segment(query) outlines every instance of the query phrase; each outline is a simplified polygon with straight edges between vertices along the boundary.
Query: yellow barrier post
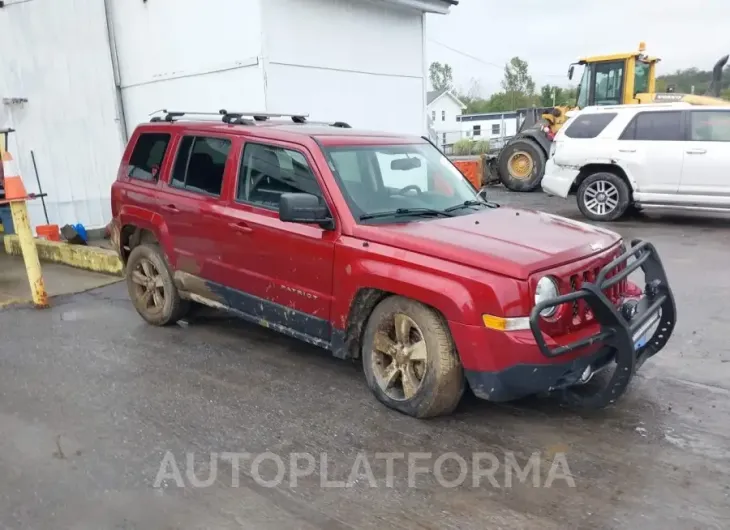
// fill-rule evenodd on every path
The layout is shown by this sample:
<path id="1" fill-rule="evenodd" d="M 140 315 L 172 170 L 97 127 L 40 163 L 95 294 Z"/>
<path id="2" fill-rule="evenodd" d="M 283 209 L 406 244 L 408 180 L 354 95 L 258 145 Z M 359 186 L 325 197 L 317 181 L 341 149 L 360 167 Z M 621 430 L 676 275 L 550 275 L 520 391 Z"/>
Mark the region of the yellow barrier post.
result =
<path id="1" fill-rule="evenodd" d="M 38 308 L 48 307 L 48 298 L 43 279 L 40 263 L 30 222 L 26 203 L 28 196 L 16 165 L 11 154 L 6 150 L 2 150 L 2 161 L 4 173 L 4 180 L 5 198 L 1 203 L 9 203 L 11 210 L 14 226 L 21 248 L 34 305 Z"/>

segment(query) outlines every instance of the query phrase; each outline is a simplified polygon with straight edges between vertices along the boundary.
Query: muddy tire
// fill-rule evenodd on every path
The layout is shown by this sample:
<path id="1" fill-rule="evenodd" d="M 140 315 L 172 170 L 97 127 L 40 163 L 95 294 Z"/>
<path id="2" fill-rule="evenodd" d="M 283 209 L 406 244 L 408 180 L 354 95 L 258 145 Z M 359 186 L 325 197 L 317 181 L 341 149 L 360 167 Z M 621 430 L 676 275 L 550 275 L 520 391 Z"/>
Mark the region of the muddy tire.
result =
<path id="1" fill-rule="evenodd" d="M 607 222 L 614 221 L 622 217 L 627 211 L 631 203 L 631 194 L 628 184 L 616 174 L 608 172 L 598 172 L 587 177 L 580 185 L 576 195 L 578 207 L 583 215 L 590 220 L 601 222 Z"/>
<path id="2" fill-rule="evenodd" d="M 457 407 L 465 387 L 463 370 L 447 324 L 440 314 L 425 305 L 403 297 L 392 296 L 379 303 L 369 317 L 364 333 L 362 344 L 362 358 L 367 383 L 377 398 L 388 407 L 417 418 L 424 418 L 450 414 Z"/>
<path id="3" fill-rule="evenodd" d="M 538 188 L 544 174 L 547 158 L 546 154 L 536 142 L 527 138 L 520 138 L 507 144 L 500 153 L 498 163 L 500 179 L 504 186 L 512 191 L 525 192 L 532 191 Z"/>
<path id="4" fill-rule="evenodd" d="M 175 323 L 185 315 L 189 307 L 189 303 L 185 300 L 181 299 L 161 250 L 156 244 L 142 244 L 132 250 L 126 265 L 126 279 L 129 295 L 135 308 L 142 318 L 152 325 L 163 326 Z"/>

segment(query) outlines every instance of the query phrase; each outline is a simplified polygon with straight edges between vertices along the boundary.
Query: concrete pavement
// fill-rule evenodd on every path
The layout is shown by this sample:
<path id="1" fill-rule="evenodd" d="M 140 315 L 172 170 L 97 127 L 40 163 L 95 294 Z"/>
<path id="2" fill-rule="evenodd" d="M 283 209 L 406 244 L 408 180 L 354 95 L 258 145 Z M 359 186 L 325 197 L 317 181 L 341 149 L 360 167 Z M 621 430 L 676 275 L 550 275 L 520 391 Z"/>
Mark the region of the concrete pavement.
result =
<path id="1" fill-rule="evenodd" d="M 560 408 L 553 401 L 533 399 L 498 406 L 467 397 L 453 417 L 421 422 L 385 409 L 372 397 L 357 366 L 270 331 L 215 313 L 192 320 L 189 325 L 162 329 L 146 326 L 133 310 L 122 283 L 57 299 L 49 311 L 14 308 L 0 311 L 0 529 L 343 529 L 347 528 L 456 529 L 514 528 L 527 529 L 724 529 L 730 527 L 730 357 L 727 338 L 730 285 L 727 264 L 730 221 L 672 217 L 644 218 L 613 225 L 627 237 L 646 237 L 656 243 L 673 284 L 680 315 L 675 335 L 664 352 L 646 364 L 616 408 L 581 415 Z M 457 455 L 471 466 L 477 454 L 487 453 L 504 462 L 510 453 L 522 467 L 534 453 L 541 457 L 541 473 L 562 453 L 576 485 L 558 479 L 548 488 L 544 480 L 506 483 L 506 473 L 497 472 L 497 488 L 484 478 L 476 488 L 471 478 L 450 489 L 442 479 L 456 483 L 461 471 Z M 548 199 L 538 194 L 493 194 L 494 199 L 550 209 L 578 218 L 574 203 Z M 313 455 L 316 471 L 292 484 L 288 459 L 302 453 Z M 405 458 L 420 453 L 431 454 L 418 462 L 432 471 L 418 474 L 409 486 Z M 238 475 L 222 453 L 269 454 L 254 467 L 251 460 L 242 461 Z M 376 458 L 376 453 L 402 453 L 404 459 L 395 459 L 392 485 L 385 460 Z M 204 480 L 215 464 L 215 480 L 208 487 L 192 487 L 196 480 Z M 167 480 L 154 487 L 167 454 Z M 439 473 L 433 473 L 437 457 L 451 452 Z M 377 487 L 372 487 L 362 459 L 368 460 Z M 285 475 L 277 482 L 277 456 L 285 465 Z M 182 487 L 178 487 L 170 461 L 179 468 Z M 321 480 L 325 454 L 328 485 Z M 350 480 L 357 461 L 361 474 Z M 330 483 L 349 480 L 348 488 Z M 185 461 L 192 452 L 195 468 Z"/>
<path id="2" fill-rule="evenodd" d="M 83 291 L 120 281 L 120 278 L 99 273 L 84 271 L 61 265 L 45 262 L 41 264 L 46 288 L 50 296 L 66 294 Z M 23 303 L 30 300 L 31 295 L 23 259 L 19 256 L 11 256 L 4 253 L 0 248 L 0 307 L 13 303 Z"/>

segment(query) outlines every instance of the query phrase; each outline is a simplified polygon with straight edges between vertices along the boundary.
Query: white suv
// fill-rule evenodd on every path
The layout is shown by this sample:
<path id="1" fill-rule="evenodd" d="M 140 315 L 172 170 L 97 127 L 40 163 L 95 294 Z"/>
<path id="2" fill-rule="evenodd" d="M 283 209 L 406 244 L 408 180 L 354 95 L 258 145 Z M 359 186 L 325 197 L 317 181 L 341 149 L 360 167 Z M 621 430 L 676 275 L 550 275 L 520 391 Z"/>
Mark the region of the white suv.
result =
<path id="1" fill-rule="evenodd" d="M 730 107 L 714 106 L 693 106 L 683 103 L 591 107 L 584 109 L 569 119 L 556 136 L 541 186 L 546 193 L 566 198 L 572 193 L 576 193 L 578 206 L 584 216 L 594 221 L 614 221 L 633 207 L 665 206 L 694 209 L 721 209 L 730 211 Z"/>

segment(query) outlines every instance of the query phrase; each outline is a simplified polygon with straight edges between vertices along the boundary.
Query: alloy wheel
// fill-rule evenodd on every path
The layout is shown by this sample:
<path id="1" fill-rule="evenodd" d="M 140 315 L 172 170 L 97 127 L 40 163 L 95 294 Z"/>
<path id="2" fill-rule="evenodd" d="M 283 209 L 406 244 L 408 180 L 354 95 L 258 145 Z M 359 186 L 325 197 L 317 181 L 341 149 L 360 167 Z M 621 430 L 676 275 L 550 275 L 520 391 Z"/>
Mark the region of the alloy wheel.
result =
<path id="1" fill-rule="evenodd" d="M 391 318 L 383 319 L 378 328 L 373 344 L 372 367 L 377 383 L 385 394 L 392 399 L 399 401 L 411 399 L 422 385 L 427 365 L 427 346 L 422 332 L 413 319 L 402 313 L 395 313 Z"/>

